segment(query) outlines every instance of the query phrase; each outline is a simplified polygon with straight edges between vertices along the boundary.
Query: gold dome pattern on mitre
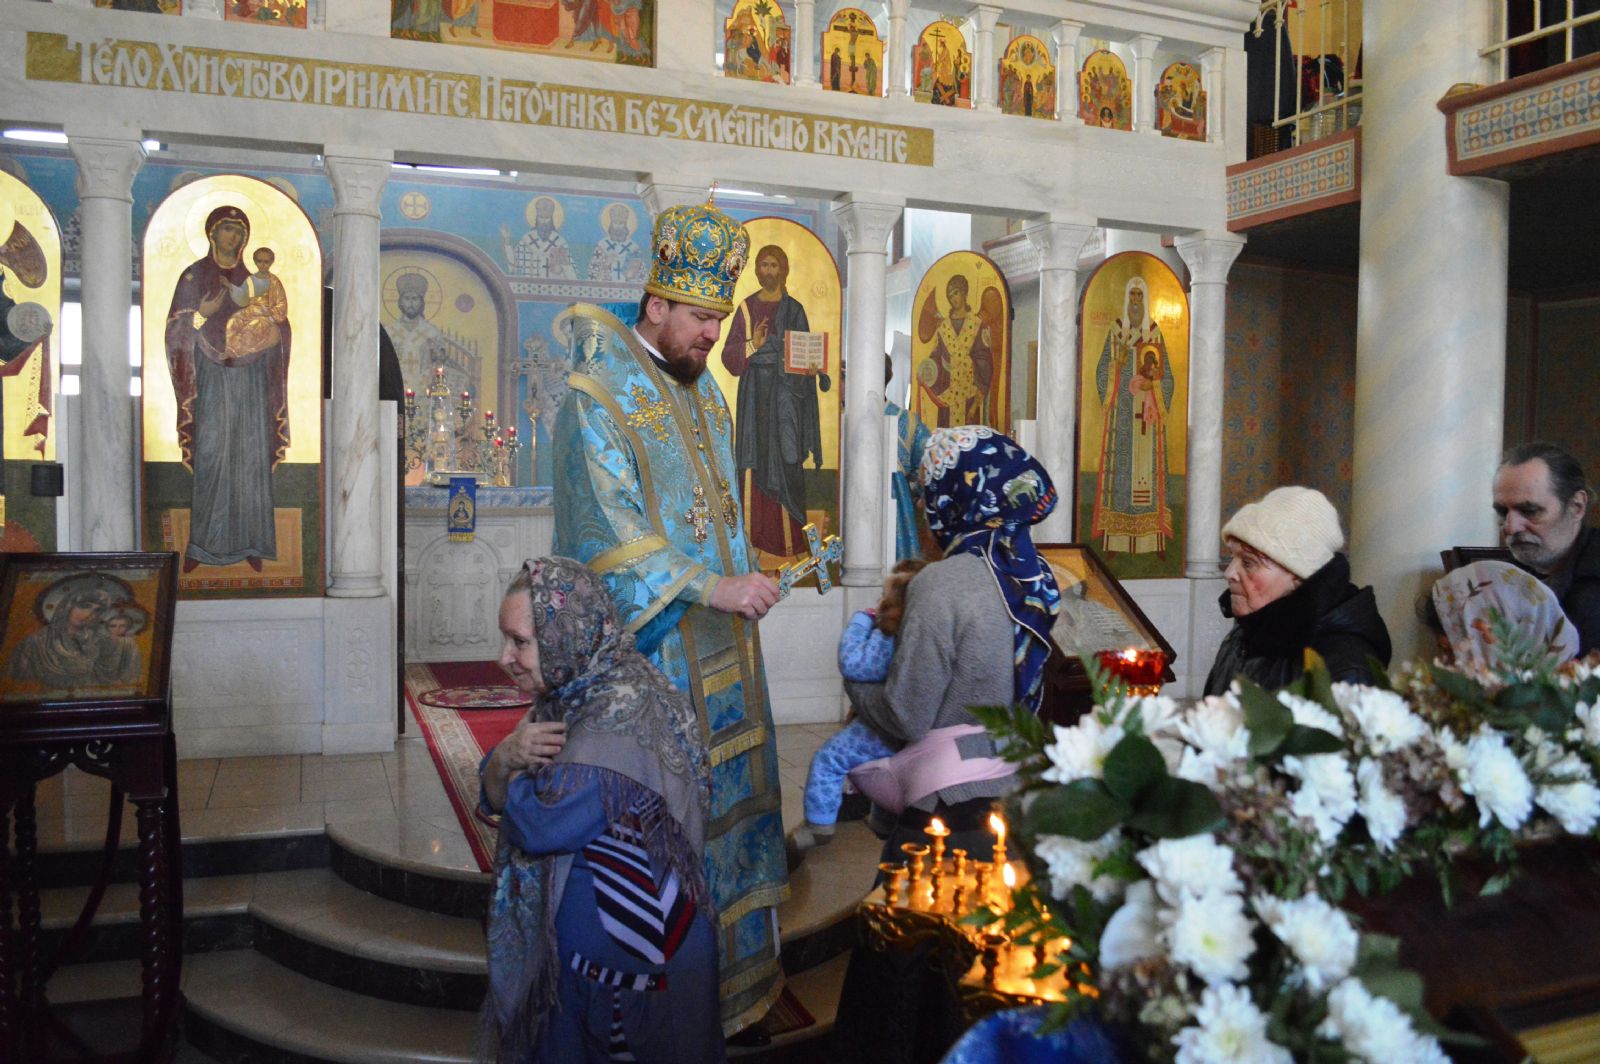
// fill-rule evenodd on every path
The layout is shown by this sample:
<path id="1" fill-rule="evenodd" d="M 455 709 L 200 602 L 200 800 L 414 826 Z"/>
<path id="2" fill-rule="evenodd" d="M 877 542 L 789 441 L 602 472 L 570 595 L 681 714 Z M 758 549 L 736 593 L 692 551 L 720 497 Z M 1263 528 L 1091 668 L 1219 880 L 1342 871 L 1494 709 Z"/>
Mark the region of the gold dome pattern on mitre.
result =
<path id="1" fill-rule="evenodd" d="M 646 293 L 726 313 L 732 312 L 734 286 L 748 261 L 750 238 L 741 224 L 709 202 L 703 205 L 673 207 L 661 212 L 655 222 L 652 245 L 654 258 L 651 272 L 645 286 Z"/>

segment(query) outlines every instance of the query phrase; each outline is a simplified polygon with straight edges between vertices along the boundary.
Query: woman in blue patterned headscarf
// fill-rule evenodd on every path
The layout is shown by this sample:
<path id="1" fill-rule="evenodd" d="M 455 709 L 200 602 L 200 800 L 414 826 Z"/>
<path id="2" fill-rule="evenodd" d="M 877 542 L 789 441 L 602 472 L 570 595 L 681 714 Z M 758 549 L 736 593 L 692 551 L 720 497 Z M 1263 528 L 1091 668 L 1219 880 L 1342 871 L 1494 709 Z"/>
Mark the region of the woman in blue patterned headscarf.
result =
<path id="1" fill-rule="evenodd" d="M 946 557 L 965 552 L 982 557 L 993 574 L 1013 623 L 1015 679 L 1015 700 L 1038 712 L 1042 695 L 1044 665 L 1050 653 L 1049 632 L 1060 607 L 1060 595 L 1050 566 L 1037 554 L 1030 529 L 1053 511 L 1059 498 L 1044 467 L 1013 440 L 982 425 L 936 429 L 925 448 L 919 474 L 929 527 Z"/>

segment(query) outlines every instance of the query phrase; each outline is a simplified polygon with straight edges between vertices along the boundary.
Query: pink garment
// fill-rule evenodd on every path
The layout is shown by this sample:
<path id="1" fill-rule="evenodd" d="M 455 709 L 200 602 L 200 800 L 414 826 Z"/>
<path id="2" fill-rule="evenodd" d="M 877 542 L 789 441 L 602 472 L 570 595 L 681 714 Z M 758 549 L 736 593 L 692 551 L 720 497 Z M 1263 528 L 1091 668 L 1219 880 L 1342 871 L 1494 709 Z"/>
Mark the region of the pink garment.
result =
<path id="1" fill-rule="evenodd" d="M 890 756 L 859 765 L 847 774 L 851 783 L 877 805 L 895 815 L 937 791 L 962 784 L 1002 778 L 1016 773 L 1016 765 L 1001 758 L 962 759 L 956 741 L 963 736 L 984 733 L 979 725 L 956 725 L 932 730 L 924 737 Z"/>

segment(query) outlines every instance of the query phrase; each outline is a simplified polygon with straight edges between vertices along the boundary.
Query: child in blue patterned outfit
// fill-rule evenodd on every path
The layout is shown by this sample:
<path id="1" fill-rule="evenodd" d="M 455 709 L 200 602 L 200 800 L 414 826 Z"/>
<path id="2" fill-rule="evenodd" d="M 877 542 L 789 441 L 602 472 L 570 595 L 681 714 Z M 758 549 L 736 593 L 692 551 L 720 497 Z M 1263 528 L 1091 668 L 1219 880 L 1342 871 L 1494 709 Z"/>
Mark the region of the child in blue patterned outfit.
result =
<path id="1" fill-rule="evenodd" d="M 842 799 L 847 772 L 859 765 L 894 754 L 898 747 L 852 714 L 842 729 L 820 747 L 812 759 L 804 794 L 805 824 L 791 833 L 792 846 L 801 852 L 832 840 Z M 854 613 L 841 638 L 838 651 L 839 668 L 845 680 L 860 683 L 884 683 L 903 615 L 907 586 L 927 562 L 909 558 L 898 563 L 884 582 L 884 594 L 876 609 Z"/>

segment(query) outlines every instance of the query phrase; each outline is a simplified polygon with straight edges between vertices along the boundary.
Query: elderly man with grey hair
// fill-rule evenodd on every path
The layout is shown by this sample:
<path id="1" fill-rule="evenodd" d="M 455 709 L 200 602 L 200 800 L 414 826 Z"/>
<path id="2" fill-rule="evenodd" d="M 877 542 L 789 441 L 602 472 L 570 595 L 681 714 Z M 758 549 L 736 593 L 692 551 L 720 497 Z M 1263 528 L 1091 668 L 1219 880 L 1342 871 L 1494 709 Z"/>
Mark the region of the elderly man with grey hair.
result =
<path id="1" fill-rule="evenodd" d="M 1518 563 L 1536 574 L 1554 591 L 1566 615 L 1580 634 L 1580 656 L 1600 646 L 1600 534 L 1584 523 L 1590 494 L 1582 467 L 1570 453 L 1552 443 L 1534 441 L 1507 451 L 1493 481 L 1493 506 L 1500 523 L 1502 541 Z"/>

